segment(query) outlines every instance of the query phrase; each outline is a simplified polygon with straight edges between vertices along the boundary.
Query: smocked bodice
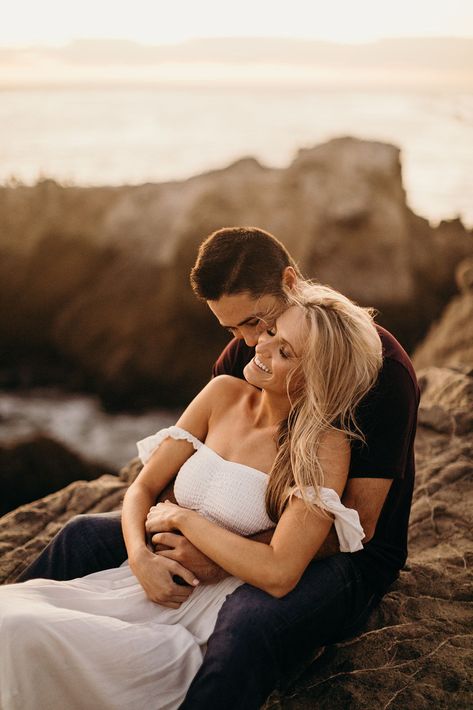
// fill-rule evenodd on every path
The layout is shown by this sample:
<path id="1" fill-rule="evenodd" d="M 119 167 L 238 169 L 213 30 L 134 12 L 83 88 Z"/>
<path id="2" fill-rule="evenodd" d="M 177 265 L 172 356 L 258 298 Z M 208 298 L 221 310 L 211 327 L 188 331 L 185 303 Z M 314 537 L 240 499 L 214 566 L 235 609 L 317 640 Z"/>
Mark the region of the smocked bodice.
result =
<path id="1" fill-rule="evenodd" d="M 139 455 L 143 463 L 147 462 L 153 453 L 167 437 L 189 441 L 193 446 L 196 452 L 189 457 L 181 467 L 174 484 L 174 494 L 179 505 L 195 510 L 213 522 L 243 536 L 248 536 L 275 526 L 266 512 L 265 501 L 265 494 L 269 476 L 261 471 L 246 465 L 226 460 L 187 431 L 178 427 L 171 426 L 137 443 Z M 336 492 L 328 488 L 320 488 L 320 496 L 324 509 L 334 515 L 335 526 L 340 542 L 340 551 L 355 551 L 362 548 L 361 540 L 364 536 L 357 511 L 344 507 Z M 309 498 L 312 490 L 308 489 Z"/>

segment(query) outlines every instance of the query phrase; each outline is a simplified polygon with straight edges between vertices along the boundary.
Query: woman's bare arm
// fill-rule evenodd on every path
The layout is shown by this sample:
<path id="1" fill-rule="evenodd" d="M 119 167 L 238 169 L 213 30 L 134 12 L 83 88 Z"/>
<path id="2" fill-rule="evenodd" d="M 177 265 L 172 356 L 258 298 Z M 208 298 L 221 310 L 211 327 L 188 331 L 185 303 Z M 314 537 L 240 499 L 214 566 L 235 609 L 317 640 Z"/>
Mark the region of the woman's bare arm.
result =
<path id="1" fill-rule="evenodd" d="M 197 583 L 194 573 L 177 561 L 154 554 L 147 546 L 145 523 L 147 514 L 161 492 L 175 476 L 182 465 L 194 452 L 193 445 L 186 441 L 169 438 L 164 440 L 148 461 L 125 495 L 122 513 L 122 526 L 131 569 L 142 585 L 150 599 L 175 608 L 187 598 L 192 590 L 192 586 L 186 587 L 175 583 L 172 577 L 179 576 L 190 585 Z M 216 385 L 212 381 L 192 402 L 176 424 L 189 431 L 202 440 L 206 438 L 211 408 L 211 403 Z"/>

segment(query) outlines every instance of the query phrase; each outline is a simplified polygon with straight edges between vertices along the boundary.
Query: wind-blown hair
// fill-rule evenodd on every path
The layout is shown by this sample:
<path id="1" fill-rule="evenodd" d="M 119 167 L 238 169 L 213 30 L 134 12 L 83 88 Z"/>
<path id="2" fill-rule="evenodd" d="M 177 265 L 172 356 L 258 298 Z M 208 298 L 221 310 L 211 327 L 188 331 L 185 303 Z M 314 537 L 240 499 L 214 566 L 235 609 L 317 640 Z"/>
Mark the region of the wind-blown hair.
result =
<path id="1" fill-rule="evenodd" d="M 266 496 L 266 505 L 270 518 L 276 522 L 280 517 L 288 501 L 296 490 L 300 491 L 304 501 L 310 508 L 320 504 L 319 488 L 323 485 L 323 471 L 319 457 L 319 450 L 322 439 L 331 430 L 341 431 L 350 439 L 365 439 L 356 421 L 355 413 L 357 406 L 376 381 L 382 362 L 382 345 L 373 320 L 374 310 L 358 306 L 345 296 L 328 286 L 298 280 L 296 288 L 286 293 L 288 307 L 296 306 L 304 310 L 307 334 L 298 364 L 288 379 L 287 386 L 291 407 L 288 419 L 281 424 L 278 439 L 278 452 L 270 474 Z M 306 493 L 306 487 L 314 487 L 315 499 L 311 503 Z"/>

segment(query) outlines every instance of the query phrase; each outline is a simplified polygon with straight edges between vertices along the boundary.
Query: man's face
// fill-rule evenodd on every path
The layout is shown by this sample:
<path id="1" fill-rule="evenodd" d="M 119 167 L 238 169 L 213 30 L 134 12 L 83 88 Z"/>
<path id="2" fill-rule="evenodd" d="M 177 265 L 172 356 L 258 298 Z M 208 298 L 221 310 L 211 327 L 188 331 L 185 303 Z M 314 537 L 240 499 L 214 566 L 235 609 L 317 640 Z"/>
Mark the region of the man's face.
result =
<path id="1" fill-rule="evenodd" d="M 229 295 L 224 295 L 220 299 L 206 302 L 210 309 L 216 317 L 220 324 L 236 337 L 244 339 L 247 346 L 255 346 L 262 331 L 272 326 L 277 317 L 286 308 L 276 296 L 267 295 L 256 298 L 249 292 Z"/>

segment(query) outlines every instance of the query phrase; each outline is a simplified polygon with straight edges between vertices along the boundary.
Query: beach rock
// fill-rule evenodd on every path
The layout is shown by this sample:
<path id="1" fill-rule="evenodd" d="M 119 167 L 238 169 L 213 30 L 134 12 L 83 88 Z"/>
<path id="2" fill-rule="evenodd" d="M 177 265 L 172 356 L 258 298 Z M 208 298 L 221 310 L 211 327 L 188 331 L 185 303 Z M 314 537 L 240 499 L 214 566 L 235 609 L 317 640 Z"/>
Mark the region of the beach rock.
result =
<path id="1" fill-rule="evenodd" d="M 201 240 L 221 226 L 251 224 L 270 230 L 288 246 L 306 274 L 337 287 L 361 303 L 378 307 L 380 322 L 395 332 L 407 348 L 418 340 L 454 291 L 453 269 L 473 251 L 472 236 L 457 219 L 433 228 L 407 208 L 398 149 L 392 145 L 341 137 L 311 149 L 301 150 L 287 169 L 270 169 L 247 157 L 225 168 L 178 182 L 118 188 L 66 188 L 47 180 L 34 187 L 0 187 L 0 338 L 6 346 L 0 380 L 6 386 L 28 386 L 49 377 L 67 385 L 98 392 L 109 407 L 141 407 L 147 405 L 185 403 L 206 382 L 212 362 L 226 340 L 211 314 L 192 294 L 187 278 Z"/>
<path id="2" fill-rule="evenodd" d="M 426 338 L 414 352 L 413 361 L 417 368 L 427 367 L 428 365 L 458 367 L 464 366 L 473 368 L 473 258 L 469 258 L 459 264 L 456 271 L 456 280 L 460 293 L 450 302 L 438 321 L 430 329 Z"/>
<path id="3" fill-rule="evenodd" d="M 0 503 L 0 516 L 23 504 L 28 503 L 60 489 L 72 482 L 81 479 L 88 481 L 97 478 L 106 472 L 111 473 L 106 467 L 82 460 L 79 456 L 55 440 L 45 436 L 38 436 L 33 439 L 18 442 L 8 445 L 0 446 L 0 489 L 2 493 Z"/>
<path id="4" fill-rule="evenodd" d="M 117 476 L 105 474 L 92 481 L 76 481 L 65 488 L 35 502 L 22 506 L 0 518 L 0 582 L 12 582 L 41 551 L 49 541 L 71 517 L 77 514 L 106 512 L 119 507 L 128 484 Z"/>

